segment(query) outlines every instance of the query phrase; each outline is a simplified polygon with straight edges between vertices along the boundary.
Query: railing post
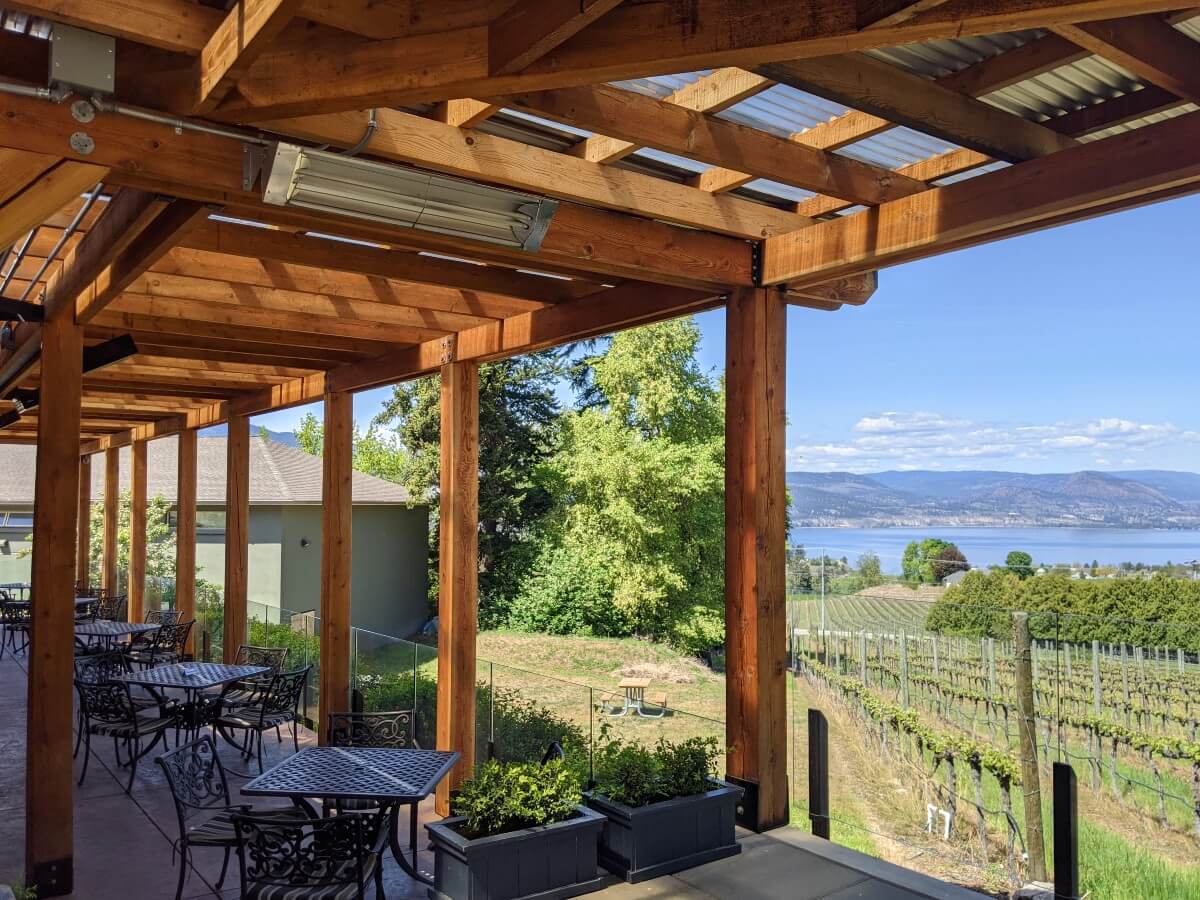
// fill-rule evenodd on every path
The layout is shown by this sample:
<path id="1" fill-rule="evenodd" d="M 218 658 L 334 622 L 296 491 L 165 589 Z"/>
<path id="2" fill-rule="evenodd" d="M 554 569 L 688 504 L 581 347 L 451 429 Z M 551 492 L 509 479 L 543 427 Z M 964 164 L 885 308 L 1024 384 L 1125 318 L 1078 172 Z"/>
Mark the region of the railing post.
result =
<path id="1" fill-rule="evenodd" d="M 828 840 L 830 836 L 829 801 L 828 740 L 828 723 L 822 712 L 811 708 L 808 712 L 808 741 L 809 816 L 813 835 Z"/>
<path id="2" fill-rule="evenodd" d="M 1055 862 L 1054 867 L 1055 900 L 1076 900 L 1079 896 L 1077 796 L 1076 774 L 1069 764 L 1056 762 L 1053 766 L 1053 794 L 1054 806 L 1053 817 Z"/>

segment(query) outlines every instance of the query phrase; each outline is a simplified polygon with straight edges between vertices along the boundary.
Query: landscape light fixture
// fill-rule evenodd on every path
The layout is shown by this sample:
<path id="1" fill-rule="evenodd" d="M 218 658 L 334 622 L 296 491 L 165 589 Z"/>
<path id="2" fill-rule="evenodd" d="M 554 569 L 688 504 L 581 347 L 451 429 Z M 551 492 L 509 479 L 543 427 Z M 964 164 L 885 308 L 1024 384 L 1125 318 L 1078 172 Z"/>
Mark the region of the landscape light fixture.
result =
<path id="1" fill-rule="evenodd" d="M 558 204 L 555 200 L 414 169 L 278 142 L 267 147 L 262 180 L 264 202 L 280 206 L 297 207 L 533 251 L 539 248 Z"/>

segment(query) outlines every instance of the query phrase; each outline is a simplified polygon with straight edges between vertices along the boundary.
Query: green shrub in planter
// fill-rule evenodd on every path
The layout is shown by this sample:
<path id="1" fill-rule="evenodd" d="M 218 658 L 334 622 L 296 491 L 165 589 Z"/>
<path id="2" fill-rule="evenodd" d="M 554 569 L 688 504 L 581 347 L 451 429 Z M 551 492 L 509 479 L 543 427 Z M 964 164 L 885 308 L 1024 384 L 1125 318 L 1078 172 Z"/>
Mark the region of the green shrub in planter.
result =
<path id="1" fill-rule="evenodd" d="M 579 804 L 582 790 L 577 772 L 560 759 L 545 763 L 503 763 L 493 760 L 481 765 L 473 778 L 465 782 L 453 798 L 453 817 L 426 826 L 435 854 L 435 885 L 430 897 L 457 900 L 511 900 L 534 897 L 545 900 L 571 897 L 597 890 L 602 885 L 597 873 L 597 844 L 604 817 Z"/>
<path id="2" fill-rule="evenodd" d="M 736 807 L 743 791 L 714 777 L 720 749 L 715 738 L 695 738 L 676 743 L 660 739 L 655 748 L 607 740 L 596 755 L 596 787 L 586 795 L 589 807 L 604 814 L 607 820 L 601 839 L 600 864 L 632 883 L 674 872 L 741 852 L 735 838 Z"/>

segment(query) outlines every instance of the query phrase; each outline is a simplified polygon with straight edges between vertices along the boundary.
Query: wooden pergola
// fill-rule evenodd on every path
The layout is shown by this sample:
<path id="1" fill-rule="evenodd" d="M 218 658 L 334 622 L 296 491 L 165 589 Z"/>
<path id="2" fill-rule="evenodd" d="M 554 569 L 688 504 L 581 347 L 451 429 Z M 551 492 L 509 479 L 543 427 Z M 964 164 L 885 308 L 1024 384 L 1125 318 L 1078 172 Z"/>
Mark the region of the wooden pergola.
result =
<path id="1" fill-rule="evenodd" d="M 245 639 L 249 417 L 319 400 L 325 408 L 321 693 L 323 710 L 349 705 L 351 403 L 353 392 L 440 372 L 442 387 L 441 573 L 437 743 L 464 753 L 453 784 L 471 768 L 474 743 L 479 363 L 720 305 L 727 306 L 726 561 L 728 774 L 748 786 L 745 823 L 763 830 L 786 822 L 784 382 L 786 305 L 828 310 L 866 302 L 883 267 L 1195 191 L 1200 185 L 1200 20 L 1178 0 L 172 0 L 0 0 L 0 250 L 0 318 L 9 320 L 0 354 L 0 440 L 37 443 L 28 729 L 26 847 L 28 881 L 49 897 L 72 889 L 72 585 L 85 577 L 91 456 L 105 454 L 104 585 L 116 586 L 117 448 L 133 447 L 130 618 L 143 616 L 147 441 L 179 435 L 178 607 L 193 612 L 197 428 L 229 426 L 224 645 L 227 656 Z M 264 199 L 263 142 L 274 140 L 499 186 L 558 201 L 540 245 L 527 249 Z M 107 53 L 111 88 L 80 87 L 106 64 L 61 80 L 58 37 Z M 819 105 L 819 121 L 773 116 L 768 100 Z"/>

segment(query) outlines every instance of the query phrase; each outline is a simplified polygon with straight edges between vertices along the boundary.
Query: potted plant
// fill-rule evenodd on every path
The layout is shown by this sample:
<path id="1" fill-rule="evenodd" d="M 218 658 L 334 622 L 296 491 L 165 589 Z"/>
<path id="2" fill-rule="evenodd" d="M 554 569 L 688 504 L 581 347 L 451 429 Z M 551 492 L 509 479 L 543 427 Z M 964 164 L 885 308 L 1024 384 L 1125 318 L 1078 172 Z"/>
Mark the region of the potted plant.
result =
<path id="1" fill-rule="evenodd" d="M 493 760 L 485 763 L 452 799 L 452 817 L 426 826 L 435 855 L 435 883 L 428 896 L 442 900 L 513 900 L 518 897 L 557 900 L 598 890 L 602 882 L 597 870 L 597 843 L 605 818 L 581 804 L 580 777 L 560 759 L 544 763 L 500 763 Z"/>
<path id="2" fill-rule="evenodd" d="M 741 852 L 735 837 L 736 808 L 743 790 L 713 776 L 719 753 L 716 739 L 691 738 L 677 744 L 661 738 L 655 748 L 607 740 L 596 756 L 594 789 L 585 795 L 589 806 L 606 817 L 599 850 L 600 864 L 632 884 Z"/>

